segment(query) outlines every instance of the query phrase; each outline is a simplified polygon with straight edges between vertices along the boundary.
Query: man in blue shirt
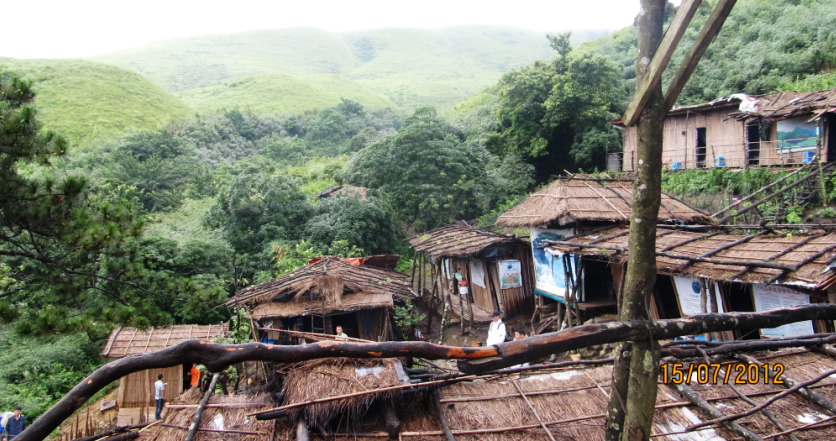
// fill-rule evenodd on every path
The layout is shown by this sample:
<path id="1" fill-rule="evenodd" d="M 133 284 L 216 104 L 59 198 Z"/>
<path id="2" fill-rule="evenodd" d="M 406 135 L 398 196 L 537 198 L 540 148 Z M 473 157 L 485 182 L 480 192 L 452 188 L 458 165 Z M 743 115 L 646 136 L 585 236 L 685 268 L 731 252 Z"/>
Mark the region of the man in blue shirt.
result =
<path id="1" fill-rule="evenodd" d="M 14 410 L 14 415 L 9 418 L 6 424 L 4 432 L 3 441 L 10 441 L 25 430 L 26 426 L 26 421 L 25 417 L 21 415 L 22 407 L 18 406 Z"/>

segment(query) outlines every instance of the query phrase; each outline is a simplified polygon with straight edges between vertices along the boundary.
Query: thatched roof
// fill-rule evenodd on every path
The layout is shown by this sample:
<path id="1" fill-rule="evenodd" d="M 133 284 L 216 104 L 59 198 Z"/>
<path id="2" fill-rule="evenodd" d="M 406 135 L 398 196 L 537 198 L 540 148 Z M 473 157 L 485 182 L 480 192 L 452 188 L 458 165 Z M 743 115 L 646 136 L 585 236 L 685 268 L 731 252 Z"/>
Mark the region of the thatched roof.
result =
<path id="1" fill-rule="evenodd" d="M 269 441 L 273 439 L 274 426 L 275 422 L 271 420 L 260 421 L 255 418 L 246 416 L 245 414 L 270 409 L 276 405 L 266 393 L 228 396 L 216 394 L 210 397 L 208 406 L 203 411 L 199 428 L 216 429 L 223 423 L 223 430 L 249 432 L 256 433 L 226 433 L 210 432 L 198 430 L 194 436 L 194 441 L 204 441 L 222 439 L 226 441 Z M 189 428 L 195 413 L 195 407 L 173 407 L 165 409 L 163 420 L 152 441 L 183 441 L 188 431 L 182 428 Z M 196 405 L 204 395 L 198 388 L 193 388 L 183 394 L 171 403 L 166 403 L 174 406 L 189 405 Z M 279 420 L 279 424 L 285 423 Z"/>
<path id="2" fill-rule="evenodd" d="M 112 331 L 101 356 L 112 358 L 119 358 L 134 355 L 138 355 L 163 349 L 193 338 L 209 340 L 226 335 L 229 333 L 228 323 L 216 325 L 178 325 L 161 328 L 152 327 L 144 330 L 131 327 L 120 327 Z"/>
<path id="3" fill-rule="evenodd" d="M 267 282 L 244 289 L 225 303 L 228 307 L 241 304 L 253 307 L 260 306 L 262 311 L 270 310 L 281 316 L 301 315 L 311 304 L 311 298 L 324 300 L 327 310 L 346 310 L 393 306 L 393 296 L 407 296 L 411 294 L 405 275 L 398 272 L 367 265 L 356 266 L 345 262 L 338 258 L 330 258 L 311 264 Z M 285 302 L 272 302 L 277 299 Z"/>
<path id="4" fill-rule="evenodd" d="M 465 221 L 461 221 L 456 223 L 438 228 L 412 238 L 408 242 L 416 251 L 428 253 L 434 259 L 445 257 L 467 257 L 474 256 L 487 247 L 500 244 L 513 242 L 517 240 L 512 236 L 500 234 L 484 229 L 474 227 Z"/>
<path id="5" fill-rule="evenodd" d="M 485 376 L 474 381 L 457 383 L 438 390 L 442 410 L 450 428 L 457 440 L 501 441 L 510 439 L 549 440 L 514 383 L 519 386 L 557 440 L 603 441 L 605 437 L 605 416 L 609 399 L 612 370 L 611 363 L 594 367 L 573 367 L 530 371 L 512 379 L 507 376 Z M 654 440 L 693 440 L 740 439 L 738 435 L 720 426 L 707 427 L 695 432 L 683 433 L 686 426 L 713 419 L 680 395 L 673 385 L 659 382 L 651 435 Z M 819 420 L 823 424 L 793 434 L 804 440 L 832 439 L 836 432 L 836 426 L 827 422 L 830 414 L 796 394 L 791 394 L 778 400 L 768 408 L 787 429 L 796 429 Z M 771 366 L 782 364 L 785 368 L 784 375 L 798 382 L 810 380 L 835 367 L 836 362 L 828 356 L 809 352 L 804 349 L 793 348 L 772 352 L 748 352 Z M 396 404 L 404 438 L 412 440 L 434 440 L 443 439 L 438 417 L 430 400 L 405 400 Z M 753 407 L 743 400 L 721 379 L 717 383 L 699 384 L 696 373 L 688 386 L 727 416 L 748 410 Z M 742 392 L 760 402 L 787 389 L 771 382 L 765 385 L 762 379 L 758 383 L 736 385 Z M 781 431 L 759 412 L 736 421 L 763 438 Z M 828 378 L 813 386 L 814 390 L 833 400 L 836 396 L 836 380 Z M 353 439 L 360 440 L 380 439 L 385 433 L 385 427 L 379 423 Z M 684 373 L 694 364 L 694 373 L 705 359 L 682 359 Z M 711 362 L 729 361 L 732 366 L 737 363 L 734 359 L 721 356 Z M 495 433 L 467 433 L 493 429 Z"/>
<path id="6" fill-rule="evenodd" d="M 306 299 L 301 299 L 297 301 L 283 302 L 268 302 L 257 305 L 252 312 L 252 319 L 258 319 L 276 317 L 280 318 L 291 317 L 305 316 L 311 313 L 314 308 L 317 312 L 321 312 L 320 303 L 313 303 Z M 325 313 L 328 314 L 339 311 L 351 311 L 380 308 L 393 308 L 394 304 L 393 295 L 385 293 L 371 294 L 364 294 L 346 294 L 342 296 L 339 303 L 325 303 Z"/>
<path id="7" fill-rule="evenodd" d="M 585 178 L 559 178 L 547 187 L 531 195 L 521 203 L 499 217 L 496 223 L 501 226 L 514 227 L 537 227 L 556 223 L 563 225 L 578 221 L 605 221 L 628 223 L 631 209 L 633 182 L 628 180 L 604 180 Z M 713 224 L 711 217 L 681 201 L 663 193 L 658 218 L 660 222 L 680 220 L 690 224 Z"/>
<path id="8" fill-rule="evenodd" d="M 710 102 L 687 106 L 678 107 L 671 110 L 669 114 L 673 115 L 722 108 L 730 108 L 729 116 L 739 120 L 744 120 L 752 118 L 762 118 L 769 121 L 773 121 L 805 116 L 814 117 L 824 113 L 836 112 L 836 89 L 801 93 L 797 92 L 779 92 L 770 94 L 750 96 L 740 93 L 720 98 Z"/>
<path id="9" fill-rule="evenodd" d="M 814 289 L 824 289 L 836 280 L 836 273 L 828 268 L 836 254 L 836 233 L 803 233 L 786 234 L 763 232 L 756 236 L 715 232 L 690 232 L 659 228 L 656 233 L 657 265 L 659 273 L 689 277 L 701 276 L 720 281 L 737 281 L 747 283 L 770 283 L 778 281 L 782 284 Z M 563 244 L 550 246 L 549 251 L 603 257 L 611 260 L 626 261 L 628 253 L 629 229 L 625 225 L 565 239 L 581 248 Z M 752 266 L 766 263 L 798 268 L 793 270 Z M 722 263 L 691 260 L 687 257 L 722 260 Z"/>
<path id="10" fill-rule="evenodd" d="M 342 358 L 329 358 L 299 363 L 290 367 L 283 384 L 284 401 L 283 405 L 305 402 L 310 400 L 338 396 L 401 385 L 405 375 L 402 370 L 400 362 L 396 359 L 371 360 Z M 303 415 L 311 426 L 326 425 L 333 418 L 342 417 L 350 423 L 357 423 L 374 402 L 389 401 L 401 395 L 399 390 L 369 394 L 290 409 L 289 413 L 292 420 L 298 420 Z"/>

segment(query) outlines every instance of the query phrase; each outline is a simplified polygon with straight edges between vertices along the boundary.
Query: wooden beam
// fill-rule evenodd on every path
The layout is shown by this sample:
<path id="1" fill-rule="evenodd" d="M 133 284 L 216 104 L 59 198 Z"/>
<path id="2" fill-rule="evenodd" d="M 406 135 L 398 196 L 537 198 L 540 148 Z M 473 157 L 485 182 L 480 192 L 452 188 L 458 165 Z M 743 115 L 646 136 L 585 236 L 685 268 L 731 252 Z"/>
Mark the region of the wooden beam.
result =
<path id="1" fill-rule="evenodd" d="M 436 391 L 433 395 L 433 400 L 439 422 L 443 430 L 443 433 L 448 441 L 455 441 L 455 438 L 448 424 L 444 413 L 443 408 L 440 403 L 439 397 Z"/>
<path id="2" fill-rule="evenodd" d="M 725 417 L 723 413 L 700 396 L 687 385 L 683 384 L 672 384 L 682 396 L 690 401 L 697 407 L 713 418 L 717 419 Z M 732 421 L 722 423 L 727 429 L 749 441 L 763 441 L 758 435 L 744 428 L 738 424 Z"/>
<path id="3" fill-rule="evenodd" d="M 544 423 L 542 419 L 539 414 L 530 401 L 523 392 L 516 380 L 512 377 L 508 377 L 518 391 L 520 395 L 524 400 L 534 415 L 536 419 L 540 425 L 546 433 L 551 441 L 556 441 L 554 437 L 548 428 Z"/>
<path id="4" fill-rule="evenodd" d="M 192 441 L 200 425 L 202 414 L 211 396 L 214 392 L 216 384 L 219 378 L 220 373 L 215 373 L 213 376 L 209 386 L 198 406 L 196 410 L 186 435 L 183 441 Z"/>
<path id="5" fill-rule="evenodd" d="M 684 63 L 680 66 L 666 92 L 665 99 L 666 111 L 669 111 L 675 103 L 678 97 L 709 45 L 719 33 L 726 19 L 729 15 L 737 0 L 719 0 L 717 4 L 685 57 Z"/>
<path id="6" fill-rule="evenodd" d="M 636 124 L 650 97 L 651 93 L 660 83 L 662 75 L 668 64 L 691 20 L 702 2 L 701 0 L 683 0 L 674 18 L 655 52 L 652 61 L 645 56 L 641 60 L 646 60 L 649 65 L 645 74 L 637 85 L 636 92 L 626 111 L 622 120 L 625 125 L 631 126 Z"/>

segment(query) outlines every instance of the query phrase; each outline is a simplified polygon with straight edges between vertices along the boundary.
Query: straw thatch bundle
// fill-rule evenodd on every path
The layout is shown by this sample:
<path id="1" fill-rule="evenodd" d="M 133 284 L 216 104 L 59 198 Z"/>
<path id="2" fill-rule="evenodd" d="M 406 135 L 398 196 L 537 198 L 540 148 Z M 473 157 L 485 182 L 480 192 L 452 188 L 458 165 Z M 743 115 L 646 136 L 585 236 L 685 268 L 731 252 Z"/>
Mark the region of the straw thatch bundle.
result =
<path id="1" fill-rule="evenodd" d="M 434 259 L 442 257 L 466 257 L 473 256 L 489 246 L 512 242 L 516 240 L 513 236 L 501 234 L 482 228 L 476 228 L 465 221 L 461 221 L 434 229 L 409 239 L 410 246 L 419 252 L 426 252 Z"/>
<path id="2" fill-rule="evenodd" d="M 228 396 L 222 395 L 212 395 L 209 400 L 210 405 L 234 404 L 227 407 L 205 407 L 201 417 L 200 428 L 213 429 L 213 421 L 222 421 L 224 430 L 235 430 L 251 432 L 259 432 L 259 434 L 223 433 L 198 431 L 195 436 L 195 441 L 202 441 L 219 439 L 239 441 L 270 441 L 274 428 L 274 421 L 259 421 L 252 417 L 245 416 L 245 414 L 274 407 L 274 403 L 266 392 L 261 394 Z M 166 411 L 163 423 L 179 426 L 188 427 L 191 423 L 195 413 L 196 407 L 171 408 Z M 154 441 L 183 441 L 188 431 L 179 428 L 160 426 Z M 204 394 L 196 388 L 192 388 L 171 404 L 197 404 Z"/>
<path id="3" fill-rule="evenodd" d="M 374 360 L 339 358 L 330 358 L 299 363 L 290 368 L 284 382 L 283 388 L 285 405 L 303 402 L 315 399 L 342 395 L 399 385 L 400 381 L 394 367 L 400 361 L 391 359 Z M 325 426 L 334 418 L 344 416 L 346 422 L 351 425 L 356 425 L 374 402 L 391 400 L 401 392 L 396 390 L 372 394 L 368 394 L 291 409 L 289 413 L 292 420 L 298 420 L 303 415 L 311 426 Z M 383 370 L 375 374 L 371 372 L 359 379 L 355 370 L 359 368 L 374 368 L 382 366 Z"/>
<path id="4" fill-rule="evenodd" d="M 335 274 L 324 274 L 319 276 L 307 279 L 301 279 L 297 284 L 292 284 L 290 289 L 296 292 L 294 296 L 294 301 L 299 301 L 305 293 L 310 293 L 310 298 L 317 300 L 324 300 L 326 305 L 333 306 L 340 305 L 344 289 L 354 291 L 359 290 L 357 286 L 349 282 L 344 281 L 343 278 Z"/>

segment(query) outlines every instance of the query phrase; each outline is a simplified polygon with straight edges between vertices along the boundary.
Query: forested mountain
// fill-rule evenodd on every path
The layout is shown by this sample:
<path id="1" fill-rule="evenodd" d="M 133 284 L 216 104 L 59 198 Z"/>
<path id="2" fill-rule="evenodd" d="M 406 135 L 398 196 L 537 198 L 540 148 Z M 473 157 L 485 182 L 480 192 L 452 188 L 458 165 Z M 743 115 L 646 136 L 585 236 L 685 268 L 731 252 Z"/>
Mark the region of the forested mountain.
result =
<path id="1" fill-rule="evenodd" d="M 144 130 L 155 129 L 158 125 L 181 119 L 194 113 L 185 103 L 144 77 L 130 70 L 101 63 L 75 59 L 63 60 L 27 60 L 0 58 L 0 76 L 19 76 L 33 81 L 39 117 L 45 128 L 57 131 L 75 145 L 86 145 L 124 133 L 127 129 Z"/>
<path id="2" fill-rule="evenodd" d="M 387 97 L 400 107 L 410 109 L 428 105 L 446 107 L 468 98 L 492 83 L 507 70 L 550 56 L 547 43 L 542 33 L 511 27 L 465 26 L 436 29 L 389 28 L 340 33 L 333 33 L 311 28 L 297 28 L 243 32 L 229 35 L 213 35 L 167 40 L 109 54 L 97 56 L 90 59 L 135 70 L 170 91 L 175 92 L 217 85 L 226 81 L 271 72 L 279 72 L 297 75 L 324 73 L 343 75 Z"/>

